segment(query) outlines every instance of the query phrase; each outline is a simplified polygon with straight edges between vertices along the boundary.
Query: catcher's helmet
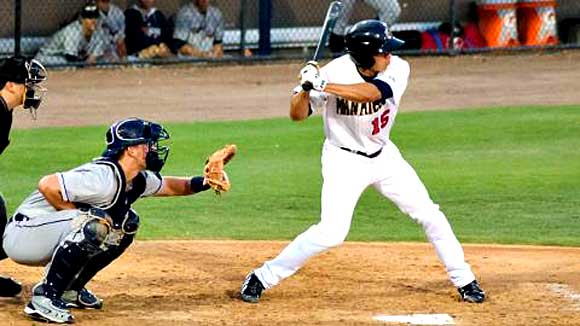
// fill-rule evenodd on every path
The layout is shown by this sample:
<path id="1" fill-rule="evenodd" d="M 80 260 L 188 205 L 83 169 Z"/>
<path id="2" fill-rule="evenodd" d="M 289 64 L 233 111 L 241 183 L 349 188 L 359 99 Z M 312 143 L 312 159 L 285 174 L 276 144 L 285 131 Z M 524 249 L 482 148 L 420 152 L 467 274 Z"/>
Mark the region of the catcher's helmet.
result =
<path id="1" fill-rule="evenodd" d="M 163 126 L 157 123 L 137 118 L 128 118 L 116 122 L 107 130 L 106 137 L 107 147 L 102 156 L 115 159 L 118 158 L 125 148 L 135 145 L 142 144 L 148 144 L 149 150 L 146 157 L 146 161 L 147 169 L 155 172 L 159 172 L 165 163 L 169 153 L 169 146 L 159 146 L 159 141 L 166 140 L 170 138 L 169 134 Z"/>
<path id="2" fill-rule="evenodd" d="M 388 53 L 402 46 L 405 42 L 393 36 L 386 23 L 376 20 L 363 20 L 350 28 L 345 37 L 347 51 L 357 66 L 366 69 L 371 68 L 374 64 L 374 55 L 384 53 Z"/>

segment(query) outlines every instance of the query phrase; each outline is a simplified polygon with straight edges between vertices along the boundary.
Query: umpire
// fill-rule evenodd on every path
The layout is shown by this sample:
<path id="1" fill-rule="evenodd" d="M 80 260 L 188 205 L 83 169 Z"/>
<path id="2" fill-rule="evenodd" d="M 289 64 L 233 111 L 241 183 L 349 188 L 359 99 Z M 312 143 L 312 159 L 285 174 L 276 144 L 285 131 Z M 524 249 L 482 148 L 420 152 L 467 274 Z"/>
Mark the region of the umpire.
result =
<path id="1" fill-rule="evenodd" d="M 45 89 L 41 84 L 46 78 L 46 70 L 37 60 L 31 60 L 21 56 L 16 56 L 0 60 L 0 154 L 2 154 L 10 142 L 9 136 L 13 118 L 13 109 L 20 106 L 31 111 L 34 116 L 42 100 Z M 12 297 L 17 295 L 21 292 L 22 288 L 20 284 L 11 278 L 0 276 L 0 297 Z M 6 224 L 7 217 L 5 201 L 0 193 L 0 234 L 3 235 Z M 0 260 L 7 258 L 7 256 L 0 244 Z"/>

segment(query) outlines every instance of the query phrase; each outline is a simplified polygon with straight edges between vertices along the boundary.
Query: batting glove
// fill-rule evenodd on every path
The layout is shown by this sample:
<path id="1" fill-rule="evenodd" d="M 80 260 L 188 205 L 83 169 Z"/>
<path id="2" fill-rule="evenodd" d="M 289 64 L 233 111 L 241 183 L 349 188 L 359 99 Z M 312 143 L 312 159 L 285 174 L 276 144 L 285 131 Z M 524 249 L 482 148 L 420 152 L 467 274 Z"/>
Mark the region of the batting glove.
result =
<path id="1" fill-rule="evenodd" d="M 299 78 L 300 77 L 305 73 L 308 73 L 313 72 L 318 74 L 319 72 L 319 66 L 317 62 L 315 61 L 308 61 L 305 66 L 301 69 Z"/>
<path id="2" fill-rule="evenodd" d="M 315 90 L 320 92 L 324 91 L 325 87 L 326 87 L 327 81 L 319 75 L 317 74 L 313 74 L 309 73 L 311 74 L 306 74 L 302 75 L 301 82 L 301 86 L 304 91 L 306 91 Z"/>

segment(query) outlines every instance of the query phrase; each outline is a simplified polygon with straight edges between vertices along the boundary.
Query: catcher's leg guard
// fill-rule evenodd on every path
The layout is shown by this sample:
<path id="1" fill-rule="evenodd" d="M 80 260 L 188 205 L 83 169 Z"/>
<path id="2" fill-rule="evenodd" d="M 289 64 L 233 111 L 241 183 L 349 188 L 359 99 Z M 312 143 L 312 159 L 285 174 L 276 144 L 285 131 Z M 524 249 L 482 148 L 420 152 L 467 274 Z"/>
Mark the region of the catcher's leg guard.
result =
<path id="1" fill-rule="evenodd" d="M 85 211 L 85 220 L 78 230 L 74 231 L 67 236 L 55 252 L 45 277 L 45 287 L 44 285 L 45 296 L 53 298 L 60 298 L 65 290 L 69 287 L 74 278 L 82 269 L 87 263 L 91 257 L 103 251 L 102 245 L 109 232 L 110 228 L 106 212 L 100 209 L 91 208 Z"/>
<path id="2" fill-rule="evenodd" d="M 54 253 L 51 262 L 46 271 L 45 280 L 34 287 L 32 297 L 24 311 L 30 318 L 57 323 L 73 323 L 74 319 L 66 304 L 61 298 L 63 294 L 74 278 L 84 267 L 90 257 L 104 250 L 102 245 L 110 230 L 106 212 L 100 209 L 91 208 L 83 211 L 79 217 L 81 222 L 78 228 L 66 236 Z"/>
<path id="3" fill-rule="evenodd" d="M 70 290 L 81 291 L 85 286 L 99 271 L 103 269 L 120 256 L 132 243 L 139 226 L 139 217 L 134 210 L 130 210 L 127 214 L 127 216 L 123 224 L 124 235 L 118 246 L 109 246 L 107 250 L 99 253 L 91 258 L 85 267 L 70 286 Z"/>

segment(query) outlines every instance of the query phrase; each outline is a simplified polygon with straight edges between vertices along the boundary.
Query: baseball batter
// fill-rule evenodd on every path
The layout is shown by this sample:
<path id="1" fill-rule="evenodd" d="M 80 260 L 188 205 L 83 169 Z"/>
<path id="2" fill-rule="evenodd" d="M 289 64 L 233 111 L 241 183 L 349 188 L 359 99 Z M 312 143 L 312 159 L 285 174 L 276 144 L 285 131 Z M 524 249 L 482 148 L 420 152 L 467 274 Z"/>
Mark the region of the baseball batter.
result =
<path id="1" fill-rule="evenodd" d="M 6 226 L 3 242 L 4 248 L 9 257 L 17 263 L 36 266 L 47 266 L 43 280 L 33 288 L 32 298 L 24 310 L 26 314 L 34 319 L 58 323 L 70 323 L 74 320 L 69 308 L 87 308 L 100 309 L 103 302 L 84 286 L 101 270 L 122 254 L 132 242 L 139 226 L 139 217 L 130 207 L 140 197 L 191 195 L 211 188 L 204 177 L 198 176 L 192 178 L 172 177 L 163 177 L 159 174 L 167 158 L 169 148 L 162 145 L 163 140 L 169 139 L 169 134 L 160 124 L 136 118 L 131 118 L 118 121 L 109 128 L 106 135 L 107 147 L 102 157 L 68 171 L 48 175 L 41 179 L 36 190 L 21 204 Z"/>
<path id="2" fill-rule="evenodd" d="M 12 126 L 13 114 L 14 109 L 21 106 L 25 109 L 31 110 L 31 113 L 35 114 L 35 110 L 38 109 L 45 91 L 42 82 L 46 80 L 46 70 L 38 61 L 19 56 L 16 56 L 0 60 L 0 155 L 10 143 L 10 131 Z M 8 277 L 0 277 L 0 297 L 10 297 L 15 296 L 21 292 L 22 288 L 19 283 Z M 7 215 L 5 201 L 0 193 L 0 234 L 3 234 L 6 223 Z M 7 256 L 0 244 L 0 260 L 4 260 Z"/>
<path id="3" fill-rule="evenodd" d="M 389 53 L 402 45 L 403 41 L 393 37 L 385 23 L 375 20 L 365 20 L 354 25 L 346 35 L 347 54 L 332 61 L 319 70 L 314 63 L 307 64 L 301 71 L 301 85 L 295 89 L 290 101 L 290 117 L 296 121 L 304 120 L 315 110 L 323 110 L 325 140 L 321 157 L 323 182 L 321 197 L 321 221 L 301 234 L 276 257 L 247 275 L 240 291 L 242 299 L 247 302 L 258 302 L 264 290 L 272 288 L 282 280 L 294 274 L 310 257 L 341 244 L 348 234 L 354 209 L 363 191 L 370 186 L 397 205 L 399 209 L 421 225 L 445 267 L 451 281 L 464 301 L 480 303 L 484 301 L 485 296 L 464 258 L 464 253 L 445 216 L 431 199 L 423 184 L 413 169 L 405 160 L 390 139 L 390 132 L 394 123 L 400 102 L 408 83 L 410 68 L 406 61 Z"/>

